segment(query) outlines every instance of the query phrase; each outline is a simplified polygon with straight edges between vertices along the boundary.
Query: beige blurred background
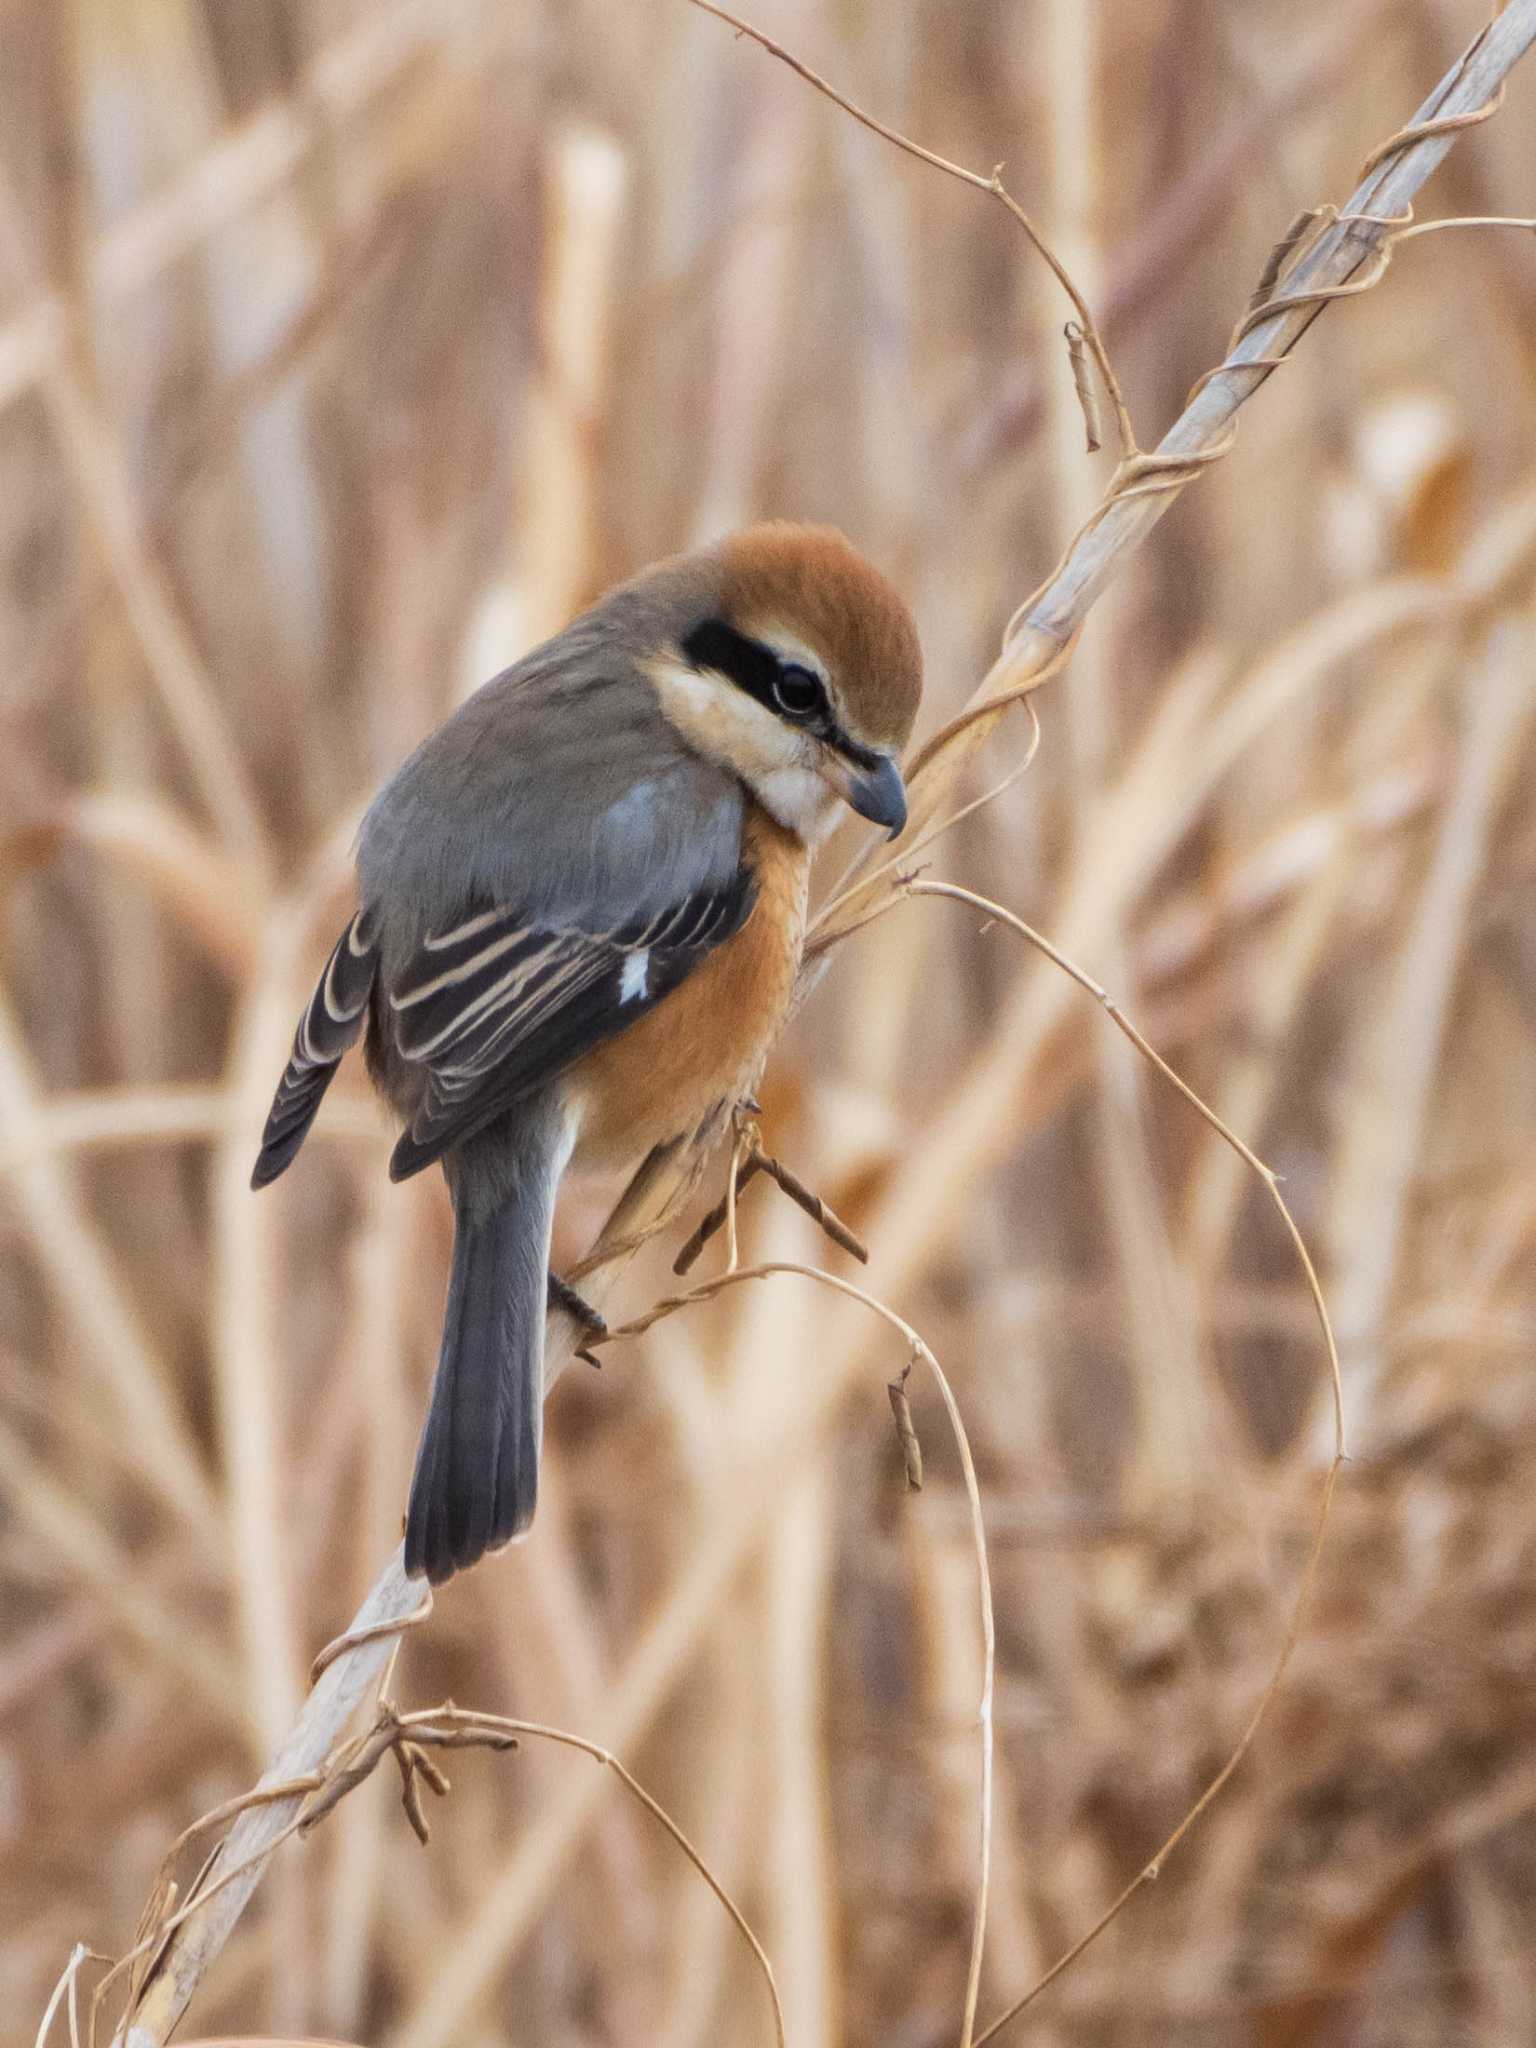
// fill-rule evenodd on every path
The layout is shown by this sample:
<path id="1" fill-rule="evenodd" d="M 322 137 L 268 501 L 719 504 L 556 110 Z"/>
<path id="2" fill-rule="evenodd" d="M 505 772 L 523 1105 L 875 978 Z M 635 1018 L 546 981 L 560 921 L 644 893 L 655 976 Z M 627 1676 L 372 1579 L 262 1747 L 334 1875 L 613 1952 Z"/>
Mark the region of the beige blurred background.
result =
<path id="1" fill-rule="evenodd" d="M 394 1542 L 438 1333 L 447 1231 L 441 1187 L 385 1183 L 386 1135 L 353 1063 L 297 1170 L 261 1201 L 245 1190 L 255 1134 L 300 1001 L 346 906 L 346 840 L 371 789 L 458 697 L 632 567 L 762 513 L 835 520 L 909 592 L 930 664 L 925 731 L 952 715 L 1109 473 L 1083 450 L 1054 286 L 1001 210 L 862 134 L 762 53 L 676 0 L 0 0 L 0 2039 L 27 2044 L 72 1943 L 124 1950 L 175 1831 L 251 1782 L 296 1712 L 310 1656 L 345 1622 Z M 1536 1527 L 1533 657 L 1536 653 L 1536 261 L 1529 238 L 1487 232 L 1415 242 L 1375 293 L 1331 309 L 1247 410 L 1232 456 L 1188 492 L 1096 608 L 1070 671 L 1042 693 L 1034 767 L 934 854 L 934 870 L 1002 899 L 1070 949 L 1283 1176 L 1338 1318 L 1351 1441 L 1314 1605 L 1285 1691 L 1220 1802 L 1097 1946 L 1002 2038 L 1060 2045 L 1523 2043 L 1536 2009 Z M 955 1382 L 985 1495 L 998 1635 L 996 1859 L 982 2017 L 1021 1994 L 1155 1849 L 1231 1749 L 1280 1652 L 1332 1444 L 1324 1371 L 1297 1265 L 1261 1190 L 1053 968 L 968 911 L 914 902 L 842 949 L 767 1079 L 768 1140 L 871 1237 L 870 1284 L 923 1330 Z M 568 1375 L 550 1406 L 547 1486 L 532 1541 L 450 1587 L 401 1658 L 398 1694 L 542 1718 L 616 1747 L 700 1844 L 775 1958 L 794 2047 L 927 2048 L 958 2033 L 975 1876 L 981 1636 L 961 1468 L 931 1386 L 911 1383 L 927 1484 L 906 1493 L 884 1389 L 903 1352 L 879 1324 L 791 1279 L 738 1292 Z M 1009 178 L 1096 304 L 1146 443 L 1221 351 L 1276 236 L 1401 124 L 1483 18 L 1475 0 L 1143 0 L 759 0 L 762 25 L 932 147 Z M 713 1898 L 652 1823 L 580 1756 L 462 1757 L 423 1851 L 384 1772 L 277 1865 L 192 2012 L 192 2031 L 316 2032 L 387 2048 L 769 2041 L 763 1989 Z M 1504 114 L 1459 144 L 1420 211 L 1521 214 L 1536 204 L 1536 78 L 1516 75 Z M 747 1253 L 846 1262 L 761 1181 L 742 1204 Z M 624 1277 L 626 1310 L 664 1291 L 671 1244 Z M 1022 758 L 1023 723 L 991 743 L 968 795 Z"/>

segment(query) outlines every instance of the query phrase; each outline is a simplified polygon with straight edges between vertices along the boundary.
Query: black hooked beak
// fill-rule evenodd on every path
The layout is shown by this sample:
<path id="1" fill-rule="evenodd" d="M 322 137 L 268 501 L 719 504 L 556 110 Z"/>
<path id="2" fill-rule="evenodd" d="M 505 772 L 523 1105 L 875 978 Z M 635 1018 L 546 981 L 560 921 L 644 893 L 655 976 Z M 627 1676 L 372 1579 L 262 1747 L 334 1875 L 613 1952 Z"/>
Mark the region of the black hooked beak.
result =
<path id="1" fill-rule="evenodd" d="M 822 774 L 837 793 L 858 815 L 886 828 L 893 839 L 904 829 L 908 815 L 904 783 L 896 762 L 888 756 L 863 755 L 857 762 L 829 751 L 824 757 Z"/>

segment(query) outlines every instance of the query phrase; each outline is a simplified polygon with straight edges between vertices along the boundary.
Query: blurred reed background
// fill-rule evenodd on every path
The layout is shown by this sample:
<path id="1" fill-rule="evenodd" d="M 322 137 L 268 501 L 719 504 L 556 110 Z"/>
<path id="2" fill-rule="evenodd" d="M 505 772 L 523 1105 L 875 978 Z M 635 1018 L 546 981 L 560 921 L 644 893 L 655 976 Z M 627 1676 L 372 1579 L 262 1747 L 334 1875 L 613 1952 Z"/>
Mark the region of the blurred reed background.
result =
<path id="1" fill-rule="evenodd" d="M 259 1201 L 245 1189 L 267 1095 L 300 1003 L 346 904 L 346 847 L 361 804 L 411 744 L 460 697 L 602 587 L 662 553 L 758 514 L 835 521 L 907 589 L 930 673 L 925 728 L 953 713 L 1107 477 L 1087 456 L 1059 328 L 1067 309 L 1002 211 L 857 131 L 760 52 L 674 0 L 4 0 L 0 5 L 0 2039 L 30 2043 L 50 1986 L 76 1940 L 121 1952 L 179 1828 L 247 1786 L 290 1724 L 310 1659 L 392 1548 L 434 1353 L 448 1244 L 437 1185 L 389 1188 L 385 1134 L 357 1070 L 348 1071 L 299 1170 Z M 1030 774 L 964 825 L 935 860 L 1064 943 L 1285 1178 L 1340 1329 L 1353 1457 L 1292 1680 L 1244 1767 L 1155 1885 L 1007 2038 L 1066 2044 L 1526 2042 L 1536 2008 L 1536 258 L 1516 235 L 1445 235 L 1406 248 L 1370 297 L 1332 309 L 1245 413 L 1237 450 L 1179 504 L 1099 605 L 1069 671 L 1038 698 L 1045 738 Z M 1005 931 L 942 903 L 911 903 L 843 950 L 769 1073 L 768 1140 L 866 1232 L 872 1286 L 923 1329 L 954 1379 L 977 1453 L 1000 1638 L 997 1864 L 984 2016 L 1031 1981 L 1114 1895 L 1229 1752 L 1279 1650 L 1330 1446 L 1310 1314 L 1272 1212 L 1214 1137 L 1151 1077 L 1080 993 Z M 615 1746 L 733 1886 L 776 1962 L 794 2048 L 953 2036 L 974 1881 L 979 1674 L 973 1556 L 953 1446 L 930 1388 L 912 1382 L 927 1463 L 922 1494 L 905 1490 L 882 1385 L 900 1348 L 870 1320 L 788 1280 L 739 1291 L 567 1376 L 551 1404 L 547 1488 L 530 1542 L 448 1589 L 400 1664 L 412 1705 L 454 1698 L 550 1721 Z M 983 171 L 1005 161 L 1100 313 L 1144 440 L 1220 352 L 1267 253 L 1294 210 L 1342 194 L 1365 151 L 1392 133 L 1482 19 L 1478 0 L 762 0 L 762 24 L 894 123 Z M 771 2037 L 759 1982 L 701 1883 L 595 1767 L 562 1751 L 461 1759 L 422 1851 L 383 1773 L 301 1847 L 289 1847 L 193 2009 L 195 2031 L 274 2028 L 407 2048 L 761 2042 Z M 1536 198 L 1532 79 L 1445 166 L 1423 214 L 1525 212 Z M 752 1256 L 839 1258 L 760 1181 L 742 1205 Z M 626 1274 L 621 1301 L 638 1310 L 664 1288 L 671 1244 Z M 992 744 L 972 793 L 1019 758 L 1023 725 Z"/>

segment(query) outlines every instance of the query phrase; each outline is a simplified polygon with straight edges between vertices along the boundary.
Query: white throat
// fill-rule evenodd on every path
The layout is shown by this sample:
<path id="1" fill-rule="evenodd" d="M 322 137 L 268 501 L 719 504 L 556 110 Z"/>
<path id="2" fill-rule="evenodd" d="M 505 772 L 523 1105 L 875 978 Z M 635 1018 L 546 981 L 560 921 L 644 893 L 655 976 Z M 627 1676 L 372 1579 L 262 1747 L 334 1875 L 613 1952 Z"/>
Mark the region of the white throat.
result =
<path id="1" fill-rule="evenodd" d="M 818 742 L 792 727 L 727 678 L 661 656 L 646 665 L 668 719 L 697 751 L 739 776 L 773 817 L 811 846 L 821 842 L 836 819 L 837 798 L 817 772 Z"/>

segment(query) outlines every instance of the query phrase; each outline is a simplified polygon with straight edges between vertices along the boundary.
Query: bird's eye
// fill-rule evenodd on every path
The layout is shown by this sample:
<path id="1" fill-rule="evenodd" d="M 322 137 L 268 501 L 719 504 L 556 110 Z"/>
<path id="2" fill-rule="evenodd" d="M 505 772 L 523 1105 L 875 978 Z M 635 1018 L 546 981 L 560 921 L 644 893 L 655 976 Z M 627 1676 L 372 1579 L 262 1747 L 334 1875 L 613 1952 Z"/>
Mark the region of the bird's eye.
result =
<path id="1" fill-rule="evenodd" d="M 781 664 L 772 684 L 773 696 L 776 707 L 784 716 L 799 721 L 812 717 L 825 706 L 825 697 L 821 681 L 812 671 L 800 664 L 786 662 Z"/>

